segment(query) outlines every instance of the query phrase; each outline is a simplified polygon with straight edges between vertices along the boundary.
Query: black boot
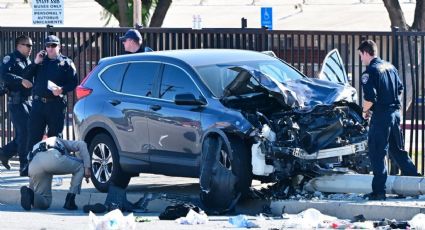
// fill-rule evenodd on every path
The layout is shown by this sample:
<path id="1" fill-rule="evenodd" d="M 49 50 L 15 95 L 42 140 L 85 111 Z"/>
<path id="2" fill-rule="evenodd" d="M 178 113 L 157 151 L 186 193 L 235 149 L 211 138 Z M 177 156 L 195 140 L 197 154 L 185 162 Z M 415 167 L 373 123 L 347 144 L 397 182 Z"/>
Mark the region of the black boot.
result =
<path id="1" fill-rule="evenodd" d="M 10 166 L 9 161 L 10 157 L 6 156 L 4 153 L 3 149 L 1 147 L 0 150 L 0 160 L 2 164 L 6 169 L 10 170 L 11 167 Z"/>
<path id="2" fill-rule="evenodd" d="M 23 186 L 20 188 L 21 198 L 21 205 L 25 210 L 29 211 L 34 203 L 34 194 L 33 190 L 27 187 L 27 186 Z"/>
<path id="3" fill-rule="evenodd" d="M 75 197 L 76 195 L 72 193 L 68 193 L 66 197 L 65 203 L 63 207 L 64 208 L 70 210 L 77 210 L 78 208 L 76 204 L 75 203 Z"/>

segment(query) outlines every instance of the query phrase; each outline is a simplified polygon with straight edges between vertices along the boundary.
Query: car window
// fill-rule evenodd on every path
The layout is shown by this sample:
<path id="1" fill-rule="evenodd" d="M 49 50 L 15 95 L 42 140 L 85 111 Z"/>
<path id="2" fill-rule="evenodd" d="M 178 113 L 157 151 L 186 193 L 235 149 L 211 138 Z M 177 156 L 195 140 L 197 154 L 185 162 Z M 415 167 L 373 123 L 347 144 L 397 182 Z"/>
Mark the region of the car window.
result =
<path id="1" fill-rule="evenodd" d="M 199 74 L 202 80 L 207 86 L 215 96 L 221 98 L 223 94 L 224 89 L 229 85 L 238 74 L 238 72 L 228 69 L 237 66 L 247 66 L 251 68 L 259 70 L 263 73 L 271 77 L 277 81 L 285 84 L 285 82 L 304 78 L 305 76 L 287 64 L 276 59 L 277 60 L 265 61 L 245 61 L 230 63 L 209 65 L 203 66 L 199 66 L 195 67 Z M 250 81 L 255 84 L 252 80 Z"/>
<path id="2" fill-rule="evenodd" d="M 120 89 L 122 78 L 126 69 L 128 65 L 126 62 L 125 64 L 121 64 L 113 65 L 111 66 L 102 73 L 100 77 L 103 81 L 110 89 L 115 91 L 119 91 Z"/>
<path id="3" fill-rule="evenodd" d="M 160 93 L 159 98 L 163 99 L 168 100 L 174 101 L 175 95 L 185 93 L 190 93 L 194 94 L 195 98 L 199 98 L 200 96 L 199 90 L 197 88 L 194 83 L 186 73 L 181 69 L 174 66 L 169 65 L 165 65 L 164 68 L 161 86 L 160 87 Z"/>
<path id="4" fill-rule="evenodd" d="M 286 81 L 290 80 L 286 72 L 285 72 L 273 65 L 265 64 L 259 66 L 260 71 L 274 78 L 275 79 L 281 79 L 278 81 L 282 82 L 286 82 Z"/>
<path id="5" fill-rule="evenodd" d="M 121 91 L 128 94 L 144 96 L 149 96 L 152 94 L 152 90 L 153 80 L 157 74 L 160 66 L 160 64 L 156 63 L 131 63 L 125 75 Z"/>

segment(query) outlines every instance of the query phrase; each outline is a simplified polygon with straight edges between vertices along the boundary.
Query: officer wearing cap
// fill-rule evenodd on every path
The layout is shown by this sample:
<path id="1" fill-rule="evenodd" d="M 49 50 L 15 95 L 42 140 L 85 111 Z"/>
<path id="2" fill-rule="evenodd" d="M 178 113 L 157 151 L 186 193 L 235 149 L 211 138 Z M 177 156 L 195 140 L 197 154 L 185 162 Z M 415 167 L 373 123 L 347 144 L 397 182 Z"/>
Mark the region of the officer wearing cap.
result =
<path id="1" fill-rule="evenodd" d="M 88 183 L 91 175 L 91 168 L 90 156 L 85 142 L 81 141 L 72 141 L 66 140 L 56 137 L 50 137 L 41 141 L 34 146 L 30 155 L 29 175 L 30 177 L 30 187 L 22 186 L 20 190 L 21 194 L 21 206 L 26 210 L 31 210 L 31 208 L 46 209 L 50 207 L 52 200 L 52 181 L 53 175 L 57 175 L 72 174 L 72 177 L 69 191 L 65 199 L 64 208 L 70 210 L 76 210 L 78 208 L 75 202 L 75 196 L 80 193 L 83 176 Z M 75 151 L 75 155 L 70 153 Z"/>
<path id="2" fill-rule="evenodd" d="M 144 46 L 143 41 L 143 39 L 139 31 L 138 31 L 134 29 L 131 29 L 126 32 L 124 36 L 120 37 L 120 41 L 123 43 L 126 55 L 127 54 L 138 53 L 149 52 L 153 51 L 150 47 Z"/>
<path id="3" fill-rule="evenodd" d="M 26 149 L 27 139 L 27 125 L 31 108 L 31 103 L 30 99 L 32 83 L 22 77 L 25 68 L 32 63 L 29 58 L 31 53 L 33 44 L 31 38 L 25 35 L 20 35 L 15 40 L 15 49 L 13 53 L 6 55 L 3 59 L 0 72 L 2 81 L 7 92 L 8 109 L 9 109 L 15 132 L 15 138 L 0 150 L 0 159 L 3 165 L 10 170 L 9 159 L 18 152 L 21 170 L 27 163 L 27 153 Z"/>
<path id="4" fill-rule="evenodd" d="M 363 73 L 361 79 L 364 93 L 363 116 L 366 119 L 371 118 L 368 139 L 369 156 L 374 176 L 372 182 L 372 192 L 364 196 L 370 200 L 386 200 L 385 184 L 387 179 L 387 171 L 384 160 L 388 152 L 396 162 L 405 176 L 418 176 L 417 170 L 404 147 L 404 142 L 400 127 L 400 113 L 401 103 L 400 96 L 403 90 L 403 85 L 399 77 L 397 69 L 391 64 L 380 59 L 377 55 L 377 46 L 375 42 L 371 40 L 367 40 L 362 42 L 358 49 L 361 60 L 367 67 Z"/>
<path id="5" fill-rule="evenodd" d="M 47 136 L 61 136 L 64 124 L 65 114 L 67 105 L 66 101 L 67 93 L 73 91 L 78 84 L 78 80 L 75 66 L 71 59 L 65 56 L 60 53 L 60 39 L 54 35 L 49 35 L 45 40 L 45 50 L 40 51 L 36 56 L 33 64 L 28 66 L 25 75 L 25 79 L 33 79 L 33 107 L 30 114 L 28 135 L 27 150 L 30 150 L 35 144 L 41 140 L 45 132 L 47 125 Z"/>

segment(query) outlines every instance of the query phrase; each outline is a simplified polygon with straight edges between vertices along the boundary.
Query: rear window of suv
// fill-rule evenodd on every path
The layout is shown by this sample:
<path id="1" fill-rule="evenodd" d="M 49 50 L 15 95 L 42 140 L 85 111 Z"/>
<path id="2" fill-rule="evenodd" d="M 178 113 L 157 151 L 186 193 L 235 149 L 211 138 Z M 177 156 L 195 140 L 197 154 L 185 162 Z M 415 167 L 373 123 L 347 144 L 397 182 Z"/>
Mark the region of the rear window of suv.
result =
<path id="1" fill-rule="evenodd" d="M 122 92 L 128 94 L 142 96 L 151 96 L 152 92 L 153 79 L 157 76 L 160 67 L 160 63 L 146 63 L 138 62 L 136 63 L 131 63 L 127 71 L 126 72 L 122 86 Z"/>
<path id="2" fill-rule="evenodd" d="M 112 90 L 116 91 L 120 91 L 122 78 L 126 69 L 128 65 L 127 63 L 125 63 L 121 64 L 113 65 L 106 69 L 100 76 L 102 80 L 107 86 L 109 88 Z"/>

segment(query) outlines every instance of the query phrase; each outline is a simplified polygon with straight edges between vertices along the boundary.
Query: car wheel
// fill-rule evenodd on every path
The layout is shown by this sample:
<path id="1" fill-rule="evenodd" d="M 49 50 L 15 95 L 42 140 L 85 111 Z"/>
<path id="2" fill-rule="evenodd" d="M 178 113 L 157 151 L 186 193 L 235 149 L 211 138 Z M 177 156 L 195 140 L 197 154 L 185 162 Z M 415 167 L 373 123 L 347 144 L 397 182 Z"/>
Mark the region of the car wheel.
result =
<path id="1" fill-rule="evenodd" d="M 113 182 L 115 186 L 118 186 L 122 188 L 126 188 L 130 181 L 131 177 L 127 174 L 123 172 L 119 164 L 119 157 L 117 148 L 114 142 L 110 136 L 106 134 L 102 133 L 96 135 L 92 140 L 89 147 L 90 157 L 91 155 L 92 173 L 91 178 L 94 185 L 100 192 L 107 192 L 110 184 Z"/>
<path id="2" fill-rule="evenodd" d="M 200 184 L 201 190 L 200 197 L 202 202 L 207 208 L 220 211 L 226 210 L 235 205 L 239 198 L 247 194 L 252 181 L 252 172 L 249 152 L 240 138 L 228 137 L 228 141 L 218 135 L 208 137 L 204 140 L 202 152 L 202 157 L 200 177 Z"/>

